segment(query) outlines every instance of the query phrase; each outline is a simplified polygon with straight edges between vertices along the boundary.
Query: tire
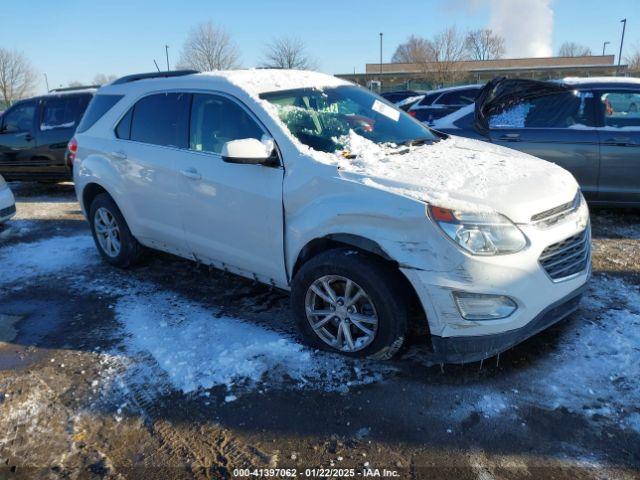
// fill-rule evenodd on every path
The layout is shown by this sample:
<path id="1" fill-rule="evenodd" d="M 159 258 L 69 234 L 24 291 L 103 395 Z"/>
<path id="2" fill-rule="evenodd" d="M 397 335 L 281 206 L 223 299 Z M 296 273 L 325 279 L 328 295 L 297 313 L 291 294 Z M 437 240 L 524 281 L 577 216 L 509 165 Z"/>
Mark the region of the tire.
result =
<path id="1" fill-rule="evenodd" d="M 91 205 L 89 211 L 89 221 L 93 238 L 97 248 L 102 258 L 107 262 L 120 268 L 127 268 L 137 263 L 142 259 L 145 249 L 133 236 L 122 214 L 113 199 L 107 193 L 103 193 L 96 196 Z M 108 252 L 108 246 L 105 246 L 105 242 L 100 240 L 99 237 L 105 238 L 105 234 L 101 234 L 96 230 L 106 222 L 99 220 L 105 216 L 112 221 L 117 231 L 112 229 L 113 235 L 116 236 L 120 247 L 117 251 L 114 249 Z"/>
<path id="2" fill-rule="evenodd" d="M 291 308 L 297 324 L 307 343 L 315 348 L 339 353 L 352 357 L 365 357 L 381 360 L 391 359 L 403 345 L 407 332 L 409 314 L 405 297 L 399 287 L 402 283 L 396 280 L 400 273 L 389 265 L 352 249 L 338 248 L 321 253 L 304 264 L 296 275 L 292 283 Z M 347 313 L 343 310 L 350 302 L 343 299 L 358 297 L 347 293 L 347 288 L 352 292 L 358 288 L 364 291 L 366 300 L 360 299 Z M 320 288 L 327 281 L 337 301 L 332 304 L 316 293 L 318 287 L 326 297 L 327 289 Z M 374 335 L 367 335 L 361 327 L 373 332 L 372 315 L 378 318 Z M 339 334 L 340 328 L 348 328 L 353 342 L 345 342 L 346 333 Z M 310 321 L 327 326 L 314 329 Z M 338 334 L 346 345 L 339 348 Z M 348 288 L 345 279 L 353 282 Z M 327 316 L 336 315 L 327 322 Z M 358 317 L 357 321 L 348 315 Z M 341 299 L 344 305 L 338 306 Z M 314 311 L 313 316 L 307 312 Z M 363 317 L 368 317 L 365 323 Z"/>

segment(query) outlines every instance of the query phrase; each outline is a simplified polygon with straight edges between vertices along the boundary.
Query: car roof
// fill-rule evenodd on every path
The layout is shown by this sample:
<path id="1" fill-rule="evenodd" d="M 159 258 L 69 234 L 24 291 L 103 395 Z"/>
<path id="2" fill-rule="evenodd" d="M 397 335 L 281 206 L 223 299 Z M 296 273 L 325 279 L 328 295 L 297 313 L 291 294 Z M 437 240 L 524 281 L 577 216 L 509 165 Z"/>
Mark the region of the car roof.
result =
<path id="1" fill-rule="evenodd" d="M 246 70 L 226 70 L 188 74 L 169 77 L 141 78 L 126 82 L 116 81 L 101 88 L 100 93 L 119 93 L 126 94 L 132 91 L 145 91 L 182 88 L 220 88 L 228 91 L 241 90 L 250 95 L 256 97 L 263 93 L 303 88 L 319 88 L 352 85 L 352 83 L 327 74 L 310 71 L 278 69 L 248 69 Z"/>
<path id="2" fill-rule="evenodd" d="M 428 91 L 427 93 L 428 95 L 440 93 L 444 93 L 456 91 L 461 90 L 478 88 L 477 89 L 483 88 L 484 84 L 469 84 L 467 85 L 461 85 L 449 87 L 445 87 Z"/>
<path id="3" fill-rule="evenodd" d="M 88 95 L 86 94 L 94 95 L 97 91 L 99 87 L 81 87 L 83 88 L 63 89 L 57 90 L 53 90 L 45 94 L 23 99 L 20 101 L 33 100 L 39 100 L 49 98 L 64 97 L 76 95 Z"/>
<path id="4" fill-rule="evenodd" d="M 566 77 L 559 82 L 565 85 L 571 87 L 573 86 L 583 88 L 618 88 L 623 87 L 636 89 L 640 88 L 640 78 L 628 77 Z"/>

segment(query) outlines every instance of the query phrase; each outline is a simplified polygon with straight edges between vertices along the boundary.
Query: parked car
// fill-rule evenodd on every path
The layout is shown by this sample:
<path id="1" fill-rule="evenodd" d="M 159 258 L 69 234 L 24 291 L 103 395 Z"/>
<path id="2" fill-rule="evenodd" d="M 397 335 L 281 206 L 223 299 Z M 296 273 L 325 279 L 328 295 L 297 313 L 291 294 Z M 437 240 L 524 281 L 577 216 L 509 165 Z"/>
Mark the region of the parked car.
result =
<path id="1" fill-rule="evenodd" d="M 409 114 L 415 118 L 430 125 L 437 120 L 454 112 L 461 108 L 474 102 L 476 96 L 479 92 L 483 85 L 478 84 L 444 88 L 427 92 L 420 102 L 415 103 L 408 110 Z"/>
<path id="2" fill-rule="evenodd" d="M 99 90 L 69 146 L 78 199 L 91 227 L 97 248 L 104 261 L 122 268 L 136 264 L 145 248 L 162 250 L 290 291 L 292 309 L 302 334 L 312 346 L 351 355 L 388 359 L 402 347 L 410 326 L 429 334 L 435 358 L 443 362 L 471 361 L 493 356 L 574 312 L 590 273 L 590 233 L 588 209 L 572 176 L 560 167 L 515 151 L 436 133 L 365 89 L 326 74 L 280 70 L 251 70 L 197 74 L 182 72 L 146 74 L 124 77 Z"/>
<path id="3" fill-rule="evenodd" d="M 45 95 L 20 101 L 11 106 L 0 118 L 0 173 L 8 180 L 62 181 L 71 179 L 72 173 L 64 158 L 67 145 L 96 89 L 94 87 L 56 89 Z"/>
<path id="4" fill-rule="evenodd" d="M 559 82 L 541 82 L 526 80 L 497 79 L 489 83 L 473 105 L 436 122 L 434 128 L 447 133 L 483 140 L 522 151 L 555 163 L 570 171 L 577 179 L 586 198 L 592 203 L 613 206 L 640 206 L 640 113 L 637 108 L 640 103 L 640 79 L 620 77 L 567 78 Z"/>
<path id="5" fill-rule="evenodd" d="M 398 90 L 396 91 L 384 92 L 380 95 L 390 102 L 396 104 L 408 98 L 421 96 L 427 93 L 427 92 L 419 90 Z"/>
<path id="6" fill-rule="evenodd" d="M 2 176 L 0 174 L 0 225 L 12 218 L 16 214 L 15 200 L 13 195 L 8 185 Z"/>

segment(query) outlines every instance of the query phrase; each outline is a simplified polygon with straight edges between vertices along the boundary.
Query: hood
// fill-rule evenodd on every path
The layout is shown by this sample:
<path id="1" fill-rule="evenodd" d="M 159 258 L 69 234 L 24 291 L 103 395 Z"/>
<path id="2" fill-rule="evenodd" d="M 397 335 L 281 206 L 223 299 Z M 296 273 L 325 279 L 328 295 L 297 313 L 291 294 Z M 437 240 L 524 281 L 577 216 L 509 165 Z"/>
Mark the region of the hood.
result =
<path id="1" fill-rule="evenodd" d="M 549 82 L 521 79 L 508 79 L 504 77 L 497 77 L 487 83 L 480 91 L 475 101 L 474 125 L 478 132 L 483 135 L 487 135 L 489 131 L 488 119 L 492 114 L 507 109 L 511 106 L 528 99 L 537 98 L 542 96 L 560 93 L 569 91 L 570 88 L 559 83 L 555 82 Z"/>
<path id="2" fill-rule="evenodd" d="M 572 201 L 579 186 L 570 173 L 554 164 L 517 151 L 479 141 L 452 136 L 432 144 L 415 147 L 382 147 L 352 132 L 349 147 L 352 158 L 339 158 L 338 166 L 342 177 L 373 187 L 390 191 L 427 203 L 446 208 L 476 211 L 494 211 L 505 215 L 516 223 L 528 223 L 533 215 Z"/>

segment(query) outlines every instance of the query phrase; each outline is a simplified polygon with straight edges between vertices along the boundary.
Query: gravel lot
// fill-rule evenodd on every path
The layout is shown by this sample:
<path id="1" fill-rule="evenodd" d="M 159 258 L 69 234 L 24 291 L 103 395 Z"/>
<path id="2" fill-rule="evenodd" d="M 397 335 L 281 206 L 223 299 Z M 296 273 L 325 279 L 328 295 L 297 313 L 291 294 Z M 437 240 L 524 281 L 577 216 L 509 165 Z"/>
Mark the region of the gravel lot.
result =
<path id="1" fill-rule="evenodd" d="M 289 315 L 287 294 L 161 253 L 152 255 L 142 267 L 122 272 L 100 262 L 70 184 L 48 185 L 12 183 L 19 215 L 0 231 L 0 473 L 13 472 L 12 478 L 232 478 L 237 468 L 295 468 L 301 478 L 307 468 L 355 468 L 355 476 L 385 468 L 403 478 L 509 479 L 514 478 L 640 478 L 640 212 L 593 210 L 594 276 L 580 310 L 563 322 L 495 359 L 462 366 L 433 366 L 419 337 L 393 363 L 355 362 L 302 347 Z"/>

